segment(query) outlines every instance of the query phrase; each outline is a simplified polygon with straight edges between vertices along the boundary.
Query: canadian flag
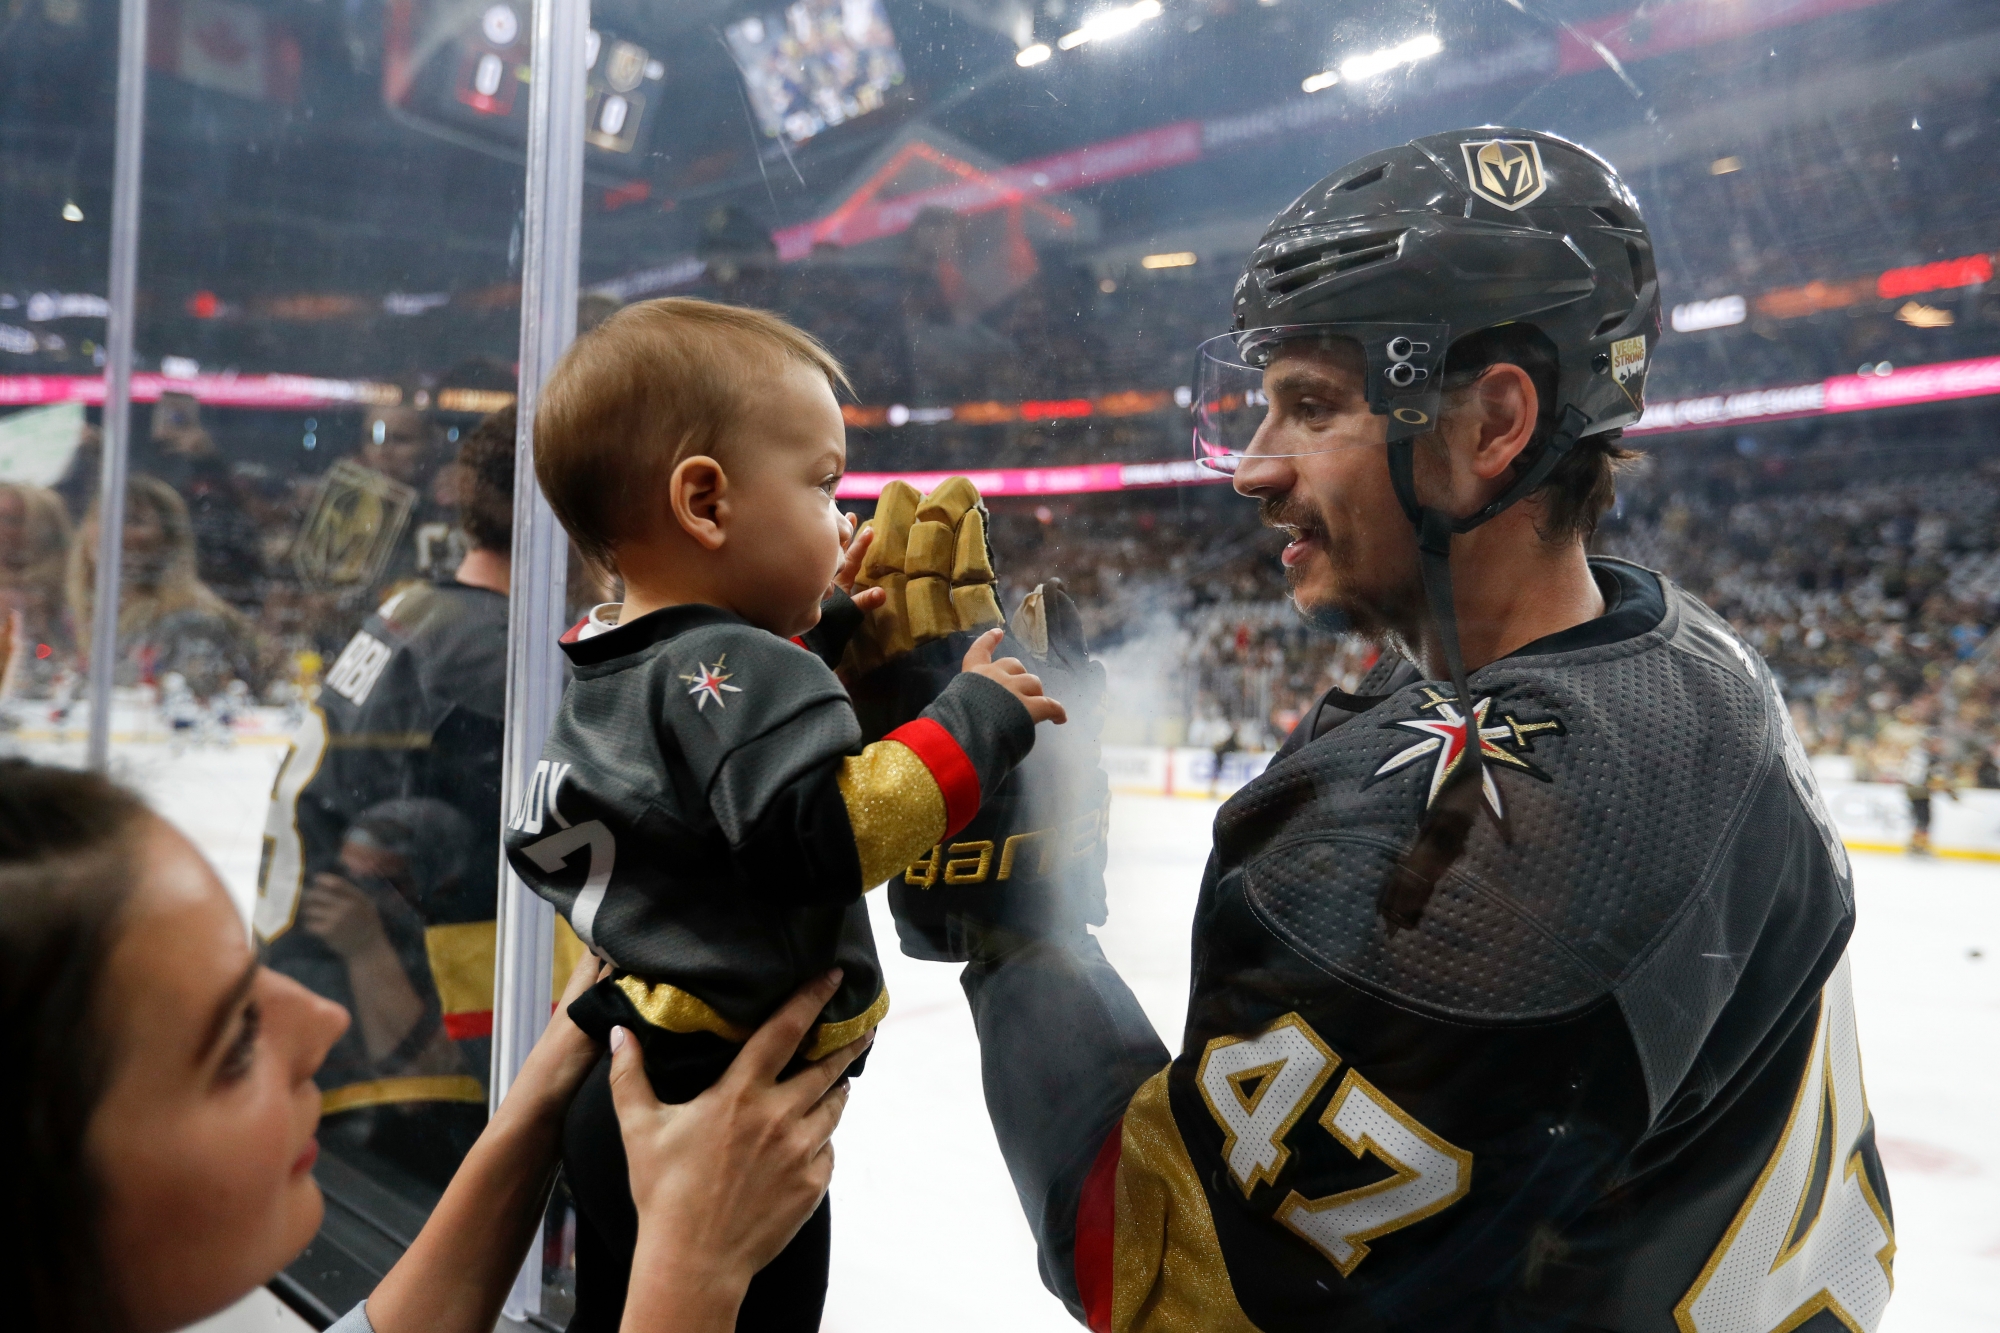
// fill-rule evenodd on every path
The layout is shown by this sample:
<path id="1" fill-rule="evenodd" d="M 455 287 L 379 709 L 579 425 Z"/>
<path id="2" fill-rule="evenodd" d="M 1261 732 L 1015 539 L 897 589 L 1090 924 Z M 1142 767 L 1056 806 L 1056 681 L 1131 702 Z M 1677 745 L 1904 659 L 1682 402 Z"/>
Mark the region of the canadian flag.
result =
<path id="1" fill-rule="evenodd" d="M 293 33 L 255 8 L 229 0 L 150 0 L 148 66 L 209 90 L 256 100 L 289 105 L 298 100 L 301 54 Z"/>

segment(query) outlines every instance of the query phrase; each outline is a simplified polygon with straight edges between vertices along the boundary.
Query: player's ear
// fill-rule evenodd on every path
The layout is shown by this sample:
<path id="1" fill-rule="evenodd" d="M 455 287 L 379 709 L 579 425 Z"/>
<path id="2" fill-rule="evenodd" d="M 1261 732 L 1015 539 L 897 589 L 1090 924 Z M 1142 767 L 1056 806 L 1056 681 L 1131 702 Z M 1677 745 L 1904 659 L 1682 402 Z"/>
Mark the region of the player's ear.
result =
<path id="1" fill-rule="evenodd" d="M 729 513 L 727 476 L 719 462 L 707 455 L 697 455 L 680 461 L 670 475 L 668 490 L 669 501 L 675 520 L 684 532 L 707 550 L 718 550 L 724 544 Z"/>
<path id="2" fill-rule="evenodd" d="M 1501 476 L 1533 439 L 1540 411 L 1539 396 L 1532 377 L 1520 366 L 1503 361 L 1489 366 L 1471 386 L 1464 405 L 1479 427 L 1469 437 L 1471 471 L 1484 481 Z"/>

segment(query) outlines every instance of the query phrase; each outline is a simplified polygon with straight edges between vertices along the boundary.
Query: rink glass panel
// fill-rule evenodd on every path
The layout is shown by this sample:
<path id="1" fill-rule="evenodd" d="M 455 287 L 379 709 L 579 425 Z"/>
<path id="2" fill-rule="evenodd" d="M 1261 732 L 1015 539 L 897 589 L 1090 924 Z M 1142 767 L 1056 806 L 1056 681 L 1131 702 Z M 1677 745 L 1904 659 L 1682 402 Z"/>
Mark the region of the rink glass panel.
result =
<path id="1" fill-rule="evenodd" d="M 850 372 L 849 467 L 858 474 L 974 472 L 995 480 L 987 498 L 1004 610 L 1051 576 L 1069 585 L 1113 682 L 1104 739 L 1116 786 L 1204 798 L 1240 787 L 1326 688 L 1358 686 L 1378 648 L 1305 625 L 1287 602 L 1276 537 L 1218 477 L 1192 483 L 1187 403 L 1198 342 L 1229 328 L 1231 289 L 1265 225 L 1305 188 L 1361 154 L 1430 133 L 1487 123 L 1555 132 L 1603 154 L 1623 173 L 1650 225 L 1664 309 L 1644 388 L 1649 403 L 1674 405 L 1625 441 L 1635 452 L 1592 548 L 1663 570 L 1720 609 L 1772 664 L 1822 780 L 1839 785 L 1854 844 L 1901 852 L 1915 834 L 1903 777 L 1926 743 L 1941 752 L 1922 778 L 1964 792 L 1938 801 L 1939 837 L 2000 783 L 1994 760 L 2000 576 L 1996 397 L 1903 386 L 1918 367 L 1986 361 L 2000 352 L 1992 287 L 2000 31 L 1990 10 L 1970 3 L 1654 4 L 1638 19 L 1629 0 L 1519 8 L 1503 3 L 1170 3 L 1121 34 L 1062 44 L 1106 5 L 883 3 L 902 78 L 869 100 L 824 96 L 825 125 L 768 116 L 771 32 L 821 11 L 769 1 L 689 14 L 704 34 L 674 43 L 644 166 L 628 178 L 594 177 L 584 196 L 583 288 L 606 304 L 685 295 L 778 310 L 823 340 Z M 869 1259 L 902 1213 L 871 1160 L 837 1183 L 836 1240 L 829 1323 L 935 1314 Z M 930 1245 L 921 1251 L 968 1290 L 1022 1294 L 1022 1310 L 1062 1319 L 1031 1277 Z M 1161 928 L 1181 962 L 1198 853 L 1158 872 L 1186 879 L 1125 901 L 1176 916 Z M 799 41 L 786 94 L 817 86 L 841 40 L 821 26 Z M 894 1013 L 855 1104 L 886 1096 L 896 1041 L 921 1041 L 931 1015 L 898 1033 Z M 1113 885 L 1134 867 L 1113 828 Z M 860 487 L 844 501 L 859 518 L 872 511 Z M 1115 919 L 1105 947 L 1126 967 Z M 980 1208 L 1013 1209 L 1003 1187 Z"/>
<path id="2" fill-rule="evenodd" d="M 491 657 L 504 644 L 505 592 L 444 592 L 465 553 L 459 444 L 485 412 L 510 400 L 518 341 L 520 164 L 518 134 L 467 147 L 399 93 L 452 75 L 423 56 L 446 18 L 419 6 L 260 5 L 197 0 L 152 5 L 129 467 L 112 714 L 112 769 L 201 845 L 268 945 L 271 964 L 347 1007 L 355 1020 L 320 1073 L 326 1229 L 290 1274 L 326 1307 L 344 1312 L 413 1235 L 486 1118 L 503 662 L 450 661 L 451 697 L 427 697 L 428 677 L 463 638 Z M 32 640 L 9 709 L 8 745 L 80 763 L 97 511 L 100 411 L 64 401 L 102 343 L 116 4 L 30 2 L 0 16 L 0 103 L 7 244 L 0 260 L 0 371 L 12 386 L 7 487 L 0 495 L 1 576 Z M 368 622 L 396 662 L 351 657 L 344 699 L 325 683 Z M 402 595 L 401 641 L 368 617 Z"/>
<path id="3" fill-rule="evenodd" d="M 1820 774 L 1880 799 L 1875 842 L 1898 847 L 1914 835 L 1905 788 L 1994 786 L 2000 520 L 1993 395 L 1907 379 L 1922 367 L 1969 362 L 1975 389 L 2000 349 L 1992 289 L 2000 26 L 1973 0 L 1718 5 L 1587 0 L 1562 7 L 1563 28 L 1495 0 L 1419 7 L 1183 0 L 1063 47 L 1098 7 L 977 0 L 836 5 L 601 5 L 592 23 L 580 324 L 649 296 L 688 295 L 777 309 L 825 341 L 851 373 L 850 468 L 865 473 L 1013 470 L 988 501 L 1005 609 L 1047 577 L 1064 578 L 1115 681 L 1104 740 L 1134 764 L 1171 746 L 1164 771 L 1198 794 L 1236 786 L 1326 687 L 1356 685 L 1377 649 L 1304 626 L 1285 602 L 1276 538 L 1224 483 L 1191 479 L 1185 400 L 1197 342 L 1228 327 L 1230 289 L 1265 223 L 1308 185 L 1360 154 L 1432 132 L 1485 123 L 1549 130 L 1593 147 L 1621 170 L 1649 221 L 1668 320 L 1647 372 L 1651 418 L 1595 546 L 1663 570 L 1724 611 L 1773 665 Z M 354 1092 L 326 1127 L 330 1274 L 387 1262 L 340 1224 L 409 1236 L 482 1116 L 477 957 L 491 901 L 493 826 L 436 794 L 393 729 L 323 749 L 398 786 L 360 779 L 289 862 L 271 804 L 306 785 L 286 758 L 338 695 L 394 688 L 368 646 L 336 670 L 381 602 L 452 575 L 465 550 L 455 449 L 482 414 L 507 400 L 517 346 L 527 8 L 178 1 L 154 9 L 130 490 L 113 730 L 115 766 L 207 851 L 248 913 L 275 866 L 297 871 L 295 897 L 263 905 L 278 962 L 357 1013 L 326 1078 Z M 29 638 L 0 745 L 76 762 L 99 420 L 49 387 L 90 376 L 101 339 L 115 10 L 101 0 L 25 0 L 0 16 L 0 377 L 0 586 Z M 545 1247 L 555 1317 L 569 1258 L 559 1205 Z M 391 957 L 408 985 L 356 994 L 357 963 Z M 1121 466 L 1089 494 L 1033 469 Z"/>

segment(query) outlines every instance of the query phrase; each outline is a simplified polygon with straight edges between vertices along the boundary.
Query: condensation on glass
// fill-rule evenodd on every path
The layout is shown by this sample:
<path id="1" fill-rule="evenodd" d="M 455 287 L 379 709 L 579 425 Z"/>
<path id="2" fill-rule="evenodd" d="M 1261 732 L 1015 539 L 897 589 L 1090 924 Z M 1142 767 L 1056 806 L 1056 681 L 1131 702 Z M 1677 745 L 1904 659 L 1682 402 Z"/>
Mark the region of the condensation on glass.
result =
<path id="1" fill-rule="evenodd" d="M 1104 751 L 1114 787 L 1111 951 L 1165 1034 L 1179 1031 L 1207 799 L 1241 787 L 1326 688 L 1354 689 L 1381 650 L 1303 622 L 1287 602 L 1278 538 L 1190 447 L 1199 344 L 1230 329 L 1232 289 L 1265 225 L 1306 187 L 1364 152 L 1482 124 L 1562 134 L 1616 166 L 1649 221 L 1666 325 L 1642 366 L 1647 410 L 1593 548 L 1663 570 L 1722 612 L 1771 665 L 1845 841 L 1876 852 L 1935 851 L 1971 887 L 2000 852 L 2000 317 L 1992 282 L 2000 237 L 2000 13 L 1974 0 L 1450 0 L 1400 7 L 1341 0 L 699 0 L 669 6 L 602 0 L 589 15 L 582 86 L 579 329 L 634 301 L 681 295 L 774 309 L 823 340 L 852 376 L 845 504 L 864 517 L 884 480 L 970 472 L 986 494 L 1004 608 L 1048 578 L 1063 578 L 1114 681 Z M 294 1276 L 331 1309 L 345 1309 L 415 1229 L 486 1117 L 509 613 L 502 553 L 510 549 L 534 17 L 527 2 L 154 0 L 117 643 L 92 645 L 118 7 L 106 0 L 18 0 L 0 13 L 0 598 L 22 617 L 23 650 L 0 715 L 0 750 L 81 761 L 88 663 L 111 673 L 113 767 L 206 849 L 283 968 L 356 1016 L 322 1075 L 329 1224 Z M 830 1320 L 1016 1328 L 1065 1318 L 1040 1288 L 990 1136 L 949 970 L 906 964 L 883 936 L 902 1021 L 892 1018 L 844 1131 Z M 1971 891 L 1924 907 L 1967 923 L 1930 943 L 1885 935 L 1878 959 L 1971 976 L 2000 943 L 2000 917 Z M 1889 1168 L 1949 1176 L 1988 1150 L 1945 1120 Z M 542 1319 L 560 1322 L 575 1257 L 559 1198 L 544 1239 Z M 1916 1100 L 1883 1032 L 1870 1047 L 1878 1115 Z M 908 1145 L 916 1122 L 968 1136 L 965 1175 Z M 570 560 L 568 615 L 610 595 Z M 1950 1308 L 1951 1277 L 1897 1300 Z M 1924 1012 L 1881 1001 L 1864 1023 Z"/>

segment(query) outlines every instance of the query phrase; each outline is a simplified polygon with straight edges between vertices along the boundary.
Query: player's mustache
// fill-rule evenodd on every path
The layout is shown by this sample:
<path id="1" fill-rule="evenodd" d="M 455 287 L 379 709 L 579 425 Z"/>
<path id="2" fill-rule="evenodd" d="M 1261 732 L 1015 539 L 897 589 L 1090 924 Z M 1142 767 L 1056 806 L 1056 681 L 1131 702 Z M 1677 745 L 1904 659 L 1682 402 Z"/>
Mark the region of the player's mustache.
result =
<path id="1" fill-rule="evenodd" d="M 1290 496 L 1276 498 L 1267 498 L 1259 500 L 1259 519 L 1267 527 L 1291 529 L 1306 537 L 1324 536 L 1326 526 L 1315 508 L 1307 501 Z"/>

